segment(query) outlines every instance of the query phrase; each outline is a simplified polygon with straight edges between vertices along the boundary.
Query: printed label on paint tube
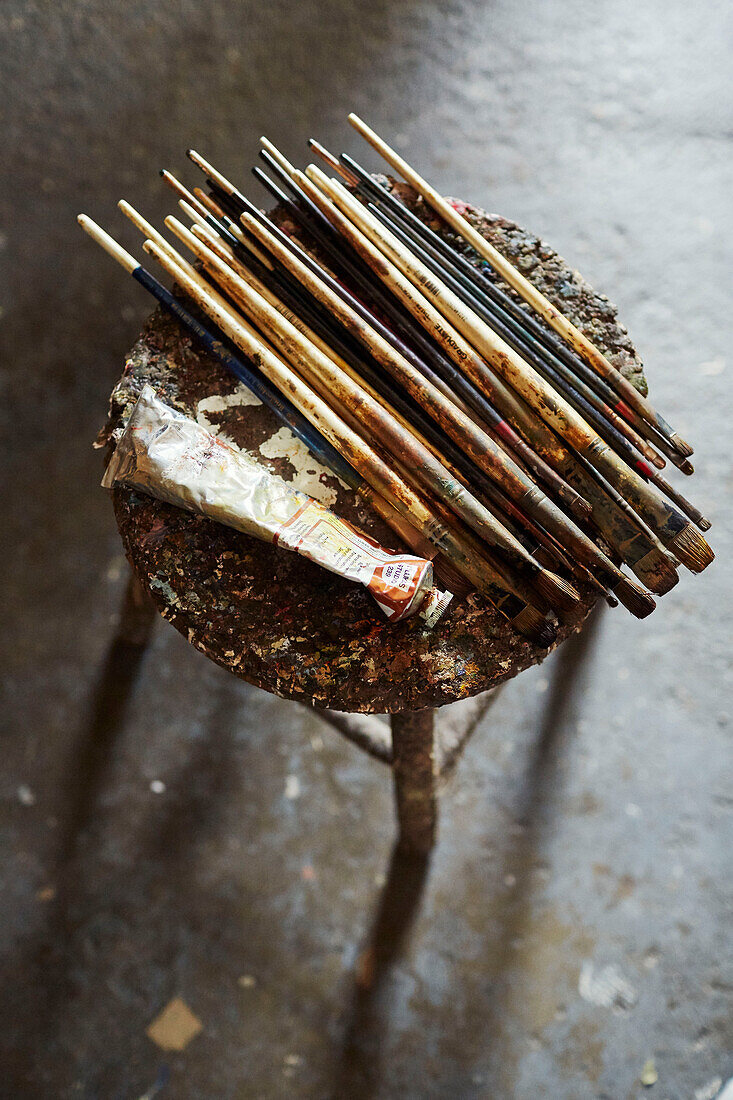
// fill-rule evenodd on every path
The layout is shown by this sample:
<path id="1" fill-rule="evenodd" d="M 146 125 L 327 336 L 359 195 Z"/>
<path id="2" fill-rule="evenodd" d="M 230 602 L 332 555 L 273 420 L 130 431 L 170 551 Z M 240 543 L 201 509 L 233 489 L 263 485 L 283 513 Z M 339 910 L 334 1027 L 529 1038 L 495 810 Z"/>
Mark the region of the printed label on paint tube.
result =
<path id="1" fill-rule="evenodd" d="M 411 613 L 418 608 L 413 606 L 415 595 L 420 595 L 419 605 L 427 597 L 426 586 L 432 581 L 432 569 L 428 574 L 425 569 L 425 560 L 409 555 L 398 555 L 385 550 L 374 541 L 314 501 L 308 501 L 281 529 L 275 537 L 275 542 L 299 553 L 367 586 L 389 619 L 404 618 L 406 601 Z"/>
<path id="2" fill-rule="evenodd" d="M 232 446 L 216 438 L 192 420 L 158 400 L 151 386 L 145 386 L 114 452 L 102 483 L 107 489 L 120 482 L 137 487 L 162 500 L 204 515 L 304 556 L 332 572 L 366 586 L 389 620 L 398 621 L 419 612 L 428 627 L 432 627 L 446 608 L 452 595 L 434 589 L 432 562 L 412 555 L 390 552 L 318 502 L 288 485 Z"/>

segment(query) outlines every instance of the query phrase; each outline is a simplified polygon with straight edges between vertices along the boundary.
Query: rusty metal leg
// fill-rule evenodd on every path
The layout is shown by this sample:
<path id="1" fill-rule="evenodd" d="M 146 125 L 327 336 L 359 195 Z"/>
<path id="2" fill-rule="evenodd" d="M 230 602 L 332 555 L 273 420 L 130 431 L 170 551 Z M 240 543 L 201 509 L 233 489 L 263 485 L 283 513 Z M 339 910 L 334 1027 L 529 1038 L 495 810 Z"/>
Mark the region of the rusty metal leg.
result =
<path id="1" fill-rule="evenodd" d="M 434 728 L 435 710 L 428 709 L 416 712 L 405 712 L 392 715 L 393 764 L 397 812 L 399 827 L 399 850 L 406 854 L 426 855 L 435 843 L 437 824 L 437 809 Z"/>
<path id="2" fill-rule="evenodd" d="M 156 613 L 155 606 L 148 592 L 138 579 L 134 572 L 130 571 L 120 613 L 120 620 L 117 635 L 120 640 L 132 645 L 144 647 L 149 639 Z"/>

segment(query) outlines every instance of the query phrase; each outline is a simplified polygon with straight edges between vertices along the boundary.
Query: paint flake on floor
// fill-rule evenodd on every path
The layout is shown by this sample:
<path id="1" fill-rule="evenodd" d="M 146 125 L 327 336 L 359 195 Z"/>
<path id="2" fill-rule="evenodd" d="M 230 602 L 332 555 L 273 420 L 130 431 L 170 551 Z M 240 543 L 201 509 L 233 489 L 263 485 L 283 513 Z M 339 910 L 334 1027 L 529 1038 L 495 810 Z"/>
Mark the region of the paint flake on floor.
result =
<path id="1" fill-rule="evenodd" d="M 300 781 L 297 775 L 289 775 L 286 777 L 285 790 L 285 797 L 290 800 L 294 800 L 300 797 L 301 789 Z"/>
<path id="2" fill-rule="evenodd" d="M 655 1066 L 655 1062 L 653 1058 L 649 1058 L 645 1063 L 640 1076 L 640 1080 L 642 1085 L 647 1088 L 653 1086 L 658 1080 L 658 1074 Z"/>
<path id="3" fill-rule="evenodd" d="M 174 997 L 165 1007 L 149 1026 L 146 1031 L 147 1036 L 158 1046 L 164 1050 L 180 1052 L 184 1050 L 188 1045 L 202 1030 L 203 1025 L 184 1001 L 178 997 Z"/>
<path id="4" fill-rule="evenodd" d="M 602 1007 L 611 1007 L 630 1008 L 636 1003 L 638 995 L 635 989 L 615 965 L 609 965 L 597 970 L 590 961 L 585 961 L 582 966 L 579 978 L 578 989 L 580 996 L 589 1003 Z"/>

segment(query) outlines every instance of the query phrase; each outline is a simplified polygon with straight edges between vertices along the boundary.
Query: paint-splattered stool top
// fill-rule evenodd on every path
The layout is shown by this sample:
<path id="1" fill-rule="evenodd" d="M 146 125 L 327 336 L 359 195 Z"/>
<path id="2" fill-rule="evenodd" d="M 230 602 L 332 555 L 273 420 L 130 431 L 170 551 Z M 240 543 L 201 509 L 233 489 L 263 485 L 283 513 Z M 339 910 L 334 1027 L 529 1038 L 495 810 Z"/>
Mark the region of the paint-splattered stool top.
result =
<path id="1" fill-rule="evenodd" d="M 346 582 L 298 556 L 126 488 L 114 491 L 115 514 L 129 560 L 165 618 L 207 656 L 244 679 L 271 692 L 317 706 L 347 711 L 390 712 L 440 705 L 484 691 L 543 659 L 548 652 L 523 639 L 480 595 L 454 601 L 436 628 L 429 632 L 418 619 L 390 626 L 363 587 Z M 124 373 L 112 394 L 110 417 L 101 438 L 108 438 L 147 381 L 165 400 L 248 451 L 257 460 L 357 524 L 387 546 L 395 546 L 395 536 L 381 520 L 312 458 L 302 443 L 160 309 L 151 316 L 129 356 Z M 628 377 L 644 388 L 640 362 L 611 302 L 596 293 L 548 245 L 507 220 L 462 205 L 469 219 L 593 340 Z M 408 187 L 397 185 L 402 196 L 436 231 L 442 228 Z M 560 630 L 560 642 L 588 615 L 596 596 L 585 590 L 576 623 Z"/>

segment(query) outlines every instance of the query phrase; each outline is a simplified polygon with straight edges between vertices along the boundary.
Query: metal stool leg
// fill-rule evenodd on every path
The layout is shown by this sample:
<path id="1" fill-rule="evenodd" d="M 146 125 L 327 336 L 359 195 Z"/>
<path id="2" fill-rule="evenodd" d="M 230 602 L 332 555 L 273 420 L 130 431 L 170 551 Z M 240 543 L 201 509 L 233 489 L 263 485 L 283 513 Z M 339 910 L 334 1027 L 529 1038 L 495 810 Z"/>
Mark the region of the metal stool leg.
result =
<path id="1" fill-rule="evenodd" d="M 427 709 L 422 711 L 397 713 L 391 716 L 394 778 L 397 814 L 399 826 L 399 848 L 404 854 L 426 855 L 435 844 L 437 825 L 437 810 L 434 729 L 435 710 Z"/>

